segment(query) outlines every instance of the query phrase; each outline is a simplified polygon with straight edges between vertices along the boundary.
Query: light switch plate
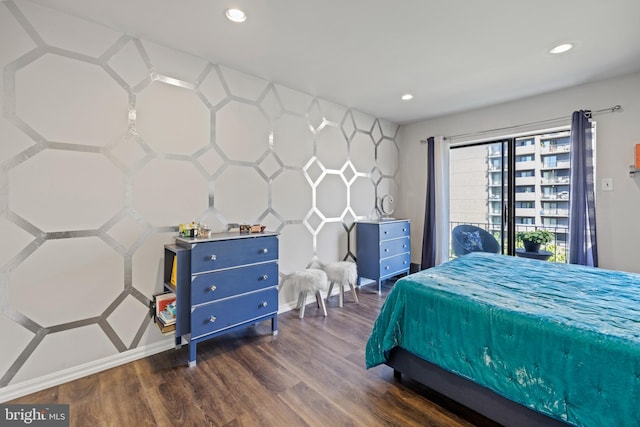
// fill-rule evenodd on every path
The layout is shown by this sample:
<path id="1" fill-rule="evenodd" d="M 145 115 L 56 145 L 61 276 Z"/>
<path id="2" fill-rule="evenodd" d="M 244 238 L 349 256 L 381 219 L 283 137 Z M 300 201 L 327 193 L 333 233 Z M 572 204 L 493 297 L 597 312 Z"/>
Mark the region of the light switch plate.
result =
<path id="1" fill-rule="evenodd" d="M 611 178 L 603 178 L 601 182 L 601 187 L 602 191 L 613 191 L 613 179 Z"/>

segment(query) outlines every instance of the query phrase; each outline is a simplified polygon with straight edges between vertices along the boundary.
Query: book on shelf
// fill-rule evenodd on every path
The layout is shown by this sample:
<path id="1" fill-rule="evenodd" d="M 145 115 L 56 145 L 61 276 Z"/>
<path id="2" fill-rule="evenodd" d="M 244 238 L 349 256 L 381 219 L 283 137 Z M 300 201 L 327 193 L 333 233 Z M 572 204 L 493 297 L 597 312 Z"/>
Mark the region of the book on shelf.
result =
<path id="1" fill-rule="evenodd" d="M 177 284 L 177 256 L 174 256 L 173 259 L 171 272 L 170 281 L 171 285 L 176 286 Z"/>
<path id="2" fill-rule="evenodd" d="M 159 321 L 155 322 L 159 329 L 162 334 L 167 335 L 175 332 L 176 328 L 176 324 L 175 323 L 168 325 L 164 325 L 160 322 Z"/>
<path id="3" fill-rule="evenodd" d="M 168 311 L 164 310 L 157 315 L 157 319 L 164 325 L 167 325 L 176 324 L 176 319 L 174 314 L 173 316 L 170 314 L 166 312 Z"/>
<path id="4" fill-rule="evenodd" d="M 154 295 L 155 309 L 155 319 L 160 322 L 165 326 L 174 325 L 176 321 L 176 295 L 172 292 L 165 292 L 165 293 Z"/>

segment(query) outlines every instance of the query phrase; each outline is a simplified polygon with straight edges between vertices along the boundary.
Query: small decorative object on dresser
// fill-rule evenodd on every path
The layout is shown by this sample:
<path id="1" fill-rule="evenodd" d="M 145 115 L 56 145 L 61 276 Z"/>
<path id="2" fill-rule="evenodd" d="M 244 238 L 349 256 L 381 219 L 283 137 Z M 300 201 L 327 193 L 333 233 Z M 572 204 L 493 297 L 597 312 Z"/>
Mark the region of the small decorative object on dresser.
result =
<path id="1" fill-rule="evenodd" d="M 213 234 L 205 238 L 192 238 L 178 237 L 175 244 L 165 245 L 164 278 L 166 288 L 176 293 L 176 347 L 180 346 L 183 338 L 189 343 L 189 367 L 196 364 L 196 347 L 197 343 L 236 329 L 271 319 L 272 334 L 277 334 L 278 291 L 278 234 L 271 232 L 256 234 L 226 233 Z M 176 260 L 176 284 L 172 285 L 170 280 L 175 258 Z"/>
<path id="2" fill-rule="evenodd" d="M 381 294 L 381 281 L 396 276 L 409 273 L 411 259 L 410 254 L 410 224 L 408 219 L 380 219 L 382 220 L 360 221 L 356 222 L 356 242 L 357 248 L 356 257 L 358 276 L 362 286 L 362 277 L 377 281 L 378 291 Z"/>

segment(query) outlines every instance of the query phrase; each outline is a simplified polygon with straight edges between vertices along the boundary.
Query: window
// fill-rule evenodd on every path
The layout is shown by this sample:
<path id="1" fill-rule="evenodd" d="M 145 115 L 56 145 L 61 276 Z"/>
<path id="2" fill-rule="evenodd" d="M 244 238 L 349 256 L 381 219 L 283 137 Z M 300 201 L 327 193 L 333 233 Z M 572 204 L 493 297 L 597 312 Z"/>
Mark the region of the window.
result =
<path id="1" fill-rule="evenodd" d="M 515 205 L 516 209 L 534 209 L 535 207 L 535 202 L 531 201 L 524 202 L 520 201 L 521 202 L 516 201 Z"/>
<path id="2" fill-rule="evenodd" d="M 530 162 L 534 161 L 534 155 L 532 154 L 528 154 L 526 155 L 522 155 L 516 156 L 516 161 L 517 163 L 526 162 Z"/>
<path id="3" fill-rule="evenodd" d="M 535 186 L 529 185 L 525 185 L 527 186 L 517 186 L 515 190 L 517 194 L 518 193 L 531 193 L 535 192 Z"/>
<path id="4" fill-rule="evenodd" d="M 560 138 L 542 139 L 541 142 L 541 146 L 543 150 L 547 150 L 551 152 L 562 151 L 570 151 L 570 140 L 569 136 L 565 136 Z"/>
<path id="5" fill-rule="evenodd" d="M 535 221 L 535 218 L 531 217 L 516 217 L 516 224 L 527 225 L 533 225 Z"/>
<path id="6" fill-rule="evenodd" d="M 486 229 L 496 236 L 501 244 L 503 253 L 515 254 L 515 233 L 542 227 L 555 234 L 556 238 L 552 246 L 557 260 L 566 260 L 566 245 L 569 214 L 570 154 L 569 129 L 558 132 L 456 146 L 450 149 L 450 223 L 451 229 L 460 223 L 469 223 Z"/>
<path id="7" fill-rule="evenodd" d="M 543 163 L 544 167 L 550 168 L 558 166 L 557 165 L 557 157 L 555 156 L 547 156 L 549 157 L 545 157 Z"/>
<path id="8" fill-rule="evenodd" d="M 531 138 L 527 139 L 520 139 L 516 140 L 516 147 L 520 147 L 533 146 L 535 142 L 535 140 Z"/>
<path id="9" fill-rule="evenodd" d="M 559 213 L 558 208 L 558 203 L 556 202 L 544 202 L 542 203 L 543 209 L 543 214 L 550 215 Z"/>
<path id="10" fill-rule="evenodd" d="M 493 185 L 502 185 L 502 174 L 499 172 L 491 172 L 490 177 L 490 184 Z"/>

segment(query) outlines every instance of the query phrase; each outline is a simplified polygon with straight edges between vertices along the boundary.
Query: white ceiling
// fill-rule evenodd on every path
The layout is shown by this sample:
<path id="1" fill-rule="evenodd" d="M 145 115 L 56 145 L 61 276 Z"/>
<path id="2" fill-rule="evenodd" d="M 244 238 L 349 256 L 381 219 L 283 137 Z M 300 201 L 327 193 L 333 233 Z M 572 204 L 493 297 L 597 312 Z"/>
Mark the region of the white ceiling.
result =
<path id="1" fill-rule="evenodd" d="M 36 3 L 61 10 L 141 38 L 200 56 L 217 63 L 401 124 L 507 101 L 640 70 L 640 1 L 634 0 L 272 0 L 31 0 Z M 229 6 L 242 7 L 249 17 L 244 24 L 234 24 L 224 19 L 224 10 Z M 565 55 L 553 56 L 546 52 L 555 45 L 567 40 L 578 46 Z M 413 101 L 403 102 L 399 97 L 408 91 L 414 95 Z"/>

